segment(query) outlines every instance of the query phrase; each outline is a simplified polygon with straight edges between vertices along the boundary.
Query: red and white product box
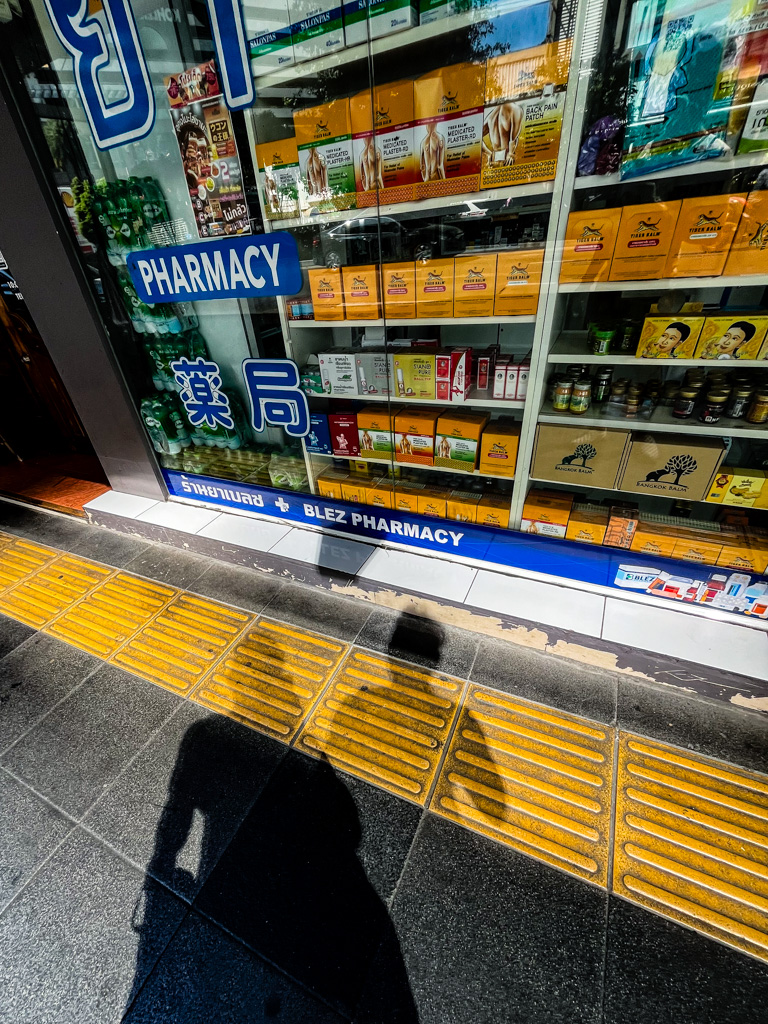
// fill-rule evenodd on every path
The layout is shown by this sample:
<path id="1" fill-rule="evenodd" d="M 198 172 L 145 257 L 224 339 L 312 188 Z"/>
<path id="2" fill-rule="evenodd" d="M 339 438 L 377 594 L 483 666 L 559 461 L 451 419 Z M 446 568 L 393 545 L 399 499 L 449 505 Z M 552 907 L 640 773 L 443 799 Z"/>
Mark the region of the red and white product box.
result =
<path id="1" fill-rule="evenodd" d="M 524 362 L 518 366 L 518 374 L 516 396 L 516 400 L 524 400 L 527 395 L 528 380 L 530 373 L 530 363 Z"/>
<path id="2" fill-rule="evenodd" d="M 328 414 L 328 421 L 332 450 L 334 455 L 346 457 L 356 457 L 360 455 L 357 419 L 356 414 Z"/>
<path id="3" fill-rule="evenodd" d="M 507 364 L 504 397 L 507 400 L 513 400 L 517 397 L 517 393 L 519 372 L 519 366 L 514 364 Z"/>
<path id="4" fill-rule="evenodd" d="M 453 350 L 449 352 L 437 352 L 436 357 L 436 373 L 435 396 L 438 401 L 464 402 L 468 398 L 471 387 L 471 370 L 472 352 L 470 348 Z"/>
<path id="5" fill-rule="evenodd" d="M 476 389 L 480 391 L 492 390 L 495 364 L 494 352 L 487 352 L 478 355 L 477 359 L 476 380 Z"/>
<path id="6" fill-rule="evenodd" d="M 493 384 L 492 399 L 504 399 L 508 366 L 507 362 L 497 362 L 495 366 Z"/>

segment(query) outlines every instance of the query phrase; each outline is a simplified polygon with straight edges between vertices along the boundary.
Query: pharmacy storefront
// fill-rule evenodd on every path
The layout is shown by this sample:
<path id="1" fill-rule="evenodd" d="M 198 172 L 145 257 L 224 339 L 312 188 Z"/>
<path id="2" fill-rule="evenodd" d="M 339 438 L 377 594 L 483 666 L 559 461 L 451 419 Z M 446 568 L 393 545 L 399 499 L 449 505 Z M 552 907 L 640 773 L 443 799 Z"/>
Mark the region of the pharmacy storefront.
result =
<path id="1" fill-rule="evenodd" d="M 584 583 L 768 620 L 768 5 L 758 0 L 499 0 L 214 0 L 155 6 L 151 0 L 26 0 L 0 13 L 5 76 L 19 109 L 31 112 L 30 140 L 52 196 L 71 195 L 72 254 L 165 496 L 425 551 L 569 577 Z"/>

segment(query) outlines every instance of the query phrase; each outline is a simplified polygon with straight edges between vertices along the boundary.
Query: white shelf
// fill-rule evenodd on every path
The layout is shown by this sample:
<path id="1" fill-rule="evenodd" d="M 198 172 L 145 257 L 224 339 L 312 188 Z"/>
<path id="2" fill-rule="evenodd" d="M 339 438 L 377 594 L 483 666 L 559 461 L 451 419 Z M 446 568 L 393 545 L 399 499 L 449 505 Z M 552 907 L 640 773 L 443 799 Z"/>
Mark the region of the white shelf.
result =
<path id="1" fill-rule="evenodd" d="M 639 183 L 664 179 L 682 177 L 688 178 L 695 175 L 734 172 L 748 168 L 768 164 L 768 150 L 758 152 L 741 154 L 729 158 L 712 159 L 684 164 L 644 175 L 621 180 L 618 172 L 607 175 L 592 175 L 576 178 L 574 184 L 575 190 L 600 187 L 609 187 L 621 184 L 632 185 Z"/>
<path id="2" fill-rule="evenodd" d="M 651 280 L 560 283 L 558 287 L 560 293 L 634 291 L 655 292 L 672 290 L 721 289 L 732 287 L 767 286 L 768 282 L 768 275 L 741 275 L 732 276 L 689 278 L 666 278 Z"/>
<path id="3" fill-rule="evenodd" d="M 742 360 L 722 361 L 695 359 L 649 359 L 639 358 L 633 355 L 620 355 L 616 354 L 596 355 L 587 350 L 587 332 L 563 332 L 558 338 L 548 356 L 548 362 L 560 364 L 575 363 L 613 365 L 633 365 L 647 367 L 671 369 L 678 367 L 701 366 L 702 368 L 713 367 L 731 369 L 760 367 L 768 369 L 768 360 Z"/>
<path id="4" fill-rule="evenodd" d="M 357 327 L 387 326 L 391 327 L 406 326 L 472 325 L 521 324 L 533 324 L 537 321 L 535 315 L 513 316 L 461 317 L 442 318 L 384 319 L 326 321 L 308 320 L 287 320 L 290 330 L 299 329 L 333 328 L 344 327 L 350 328 Z"/>
<path id="5" fill-rule="evenodd" d="M 357 401 L 364 402 L 391 402 L 395 405 L 432 406 L 438 406 L 444 408 L 448 411 L 458 410 L 467 406 L 479 408 L 496 409 L 501 411 L 512 410 L 522 410 L 525 406 L 525 400 L 515 400 L 493 399 L 471 392 L 470 397 L 463 402 L 449 400 L 445 401 L 436 399 L 404 398 L 392 395 L 358 395 L 338 396 L 322 394 L 308 394 L 308 398 L 322 399 L 343 402 Z M 481 395 L 488 395 L 485 391 Z"/>
<path id="6" fill-rule="evenodd" d="M 629 419 L 605 416 L 576 415 L 565 412 L 557 412 L 543 409 L 538 418 L 539 423 L 570 425 L 577 427 L 590 427 L 658 433 L 663 432 L 719 437 L 726 436 L 755 439 L 768 439 L 768 426 L 751 426 L 742 419 L 736 420 L 724 417 L 715 425 L 706 425 L 693 418 L 689 420 L 681 420 L 674 417 L 668 407 L 657 407 L 649 419 Z"/>
<path id="7" fill-rule="evenodd" d="M 512 199 L 552 195 L 555 181 L 551 180 L 461 194 L 392 204 L 373 205 L 344 210 L 307 213 L 298 217 L 269 220 L 269 230 L 274 231 L 321 224 L 343 223 L 380 216 L 384 217 L 415 213 L 425 213 L 436 210 L 450 211 L 455 208 L 468 207 L 461 215 L 470 218 L 484 212 L 478 209 L 477 203 L 505 201 Z"/>
<path id="8" fill-rule="evenodd" d="M 358 456 L 329 455 L 313 452 L 307 452 L 311 458 L 332 459 L 341 459 L 347 461 L 362 461 L 381 465 L 386 468 L 394 464 L 404 470 L 416 470 L 432 472 L 453 474 L 461 477 L 466 476 L 479 476 L 487 479 L 514 480 L 514 476 L 510 477 L 487 473 L 482 473 L 478 468 L 471 472 L 450 468 L 415 464 L 396 461 L 393 462 L 389 459 L 368 459 Z M 396 483 L 394 477 L 392 483 Z"/>

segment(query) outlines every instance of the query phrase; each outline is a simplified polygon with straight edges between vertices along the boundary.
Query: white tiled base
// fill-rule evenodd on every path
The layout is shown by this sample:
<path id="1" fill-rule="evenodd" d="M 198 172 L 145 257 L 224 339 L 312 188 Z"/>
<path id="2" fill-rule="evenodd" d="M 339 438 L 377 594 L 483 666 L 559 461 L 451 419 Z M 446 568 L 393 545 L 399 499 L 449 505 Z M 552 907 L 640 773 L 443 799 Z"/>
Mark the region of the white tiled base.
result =
<path id="1" fill-rule="evenodd" d="M 467 594 L 476 573 L 474 569 L 435 558 L 389 549 L 377 548 L 359 572 L 360 576 L 381 583 L 461 603 Z"/>
<path id="2" fill-rule="evenodd" d="M 270 549 L 270 553 L 354 575 L 358 574 L 362 566 L 371 555 L 372 549 L 371 545 L 350 540 L 330 534 L 294 528 Z"/>
<path id="3" fill-rule="evenodd" d="M 134 519 L 158 504 L 165 506 L 166 502 L 158 502 L 157 500 L 117 491 L 108 491 L 86 504 L 85 509 L 91 512 L 101 512 Z"/>
<path id="4" fill-rule="evenodd" d="M 607 598 L 602 634 L 602 639 L 761 679 L 768 680 L 768 633 L 715 619 L 688 615 L 665 607 L 651 607 L 636 603 Z"/>
<path id="5" fill-rule="evenodd" d="M 291 530 L 289 526 L 258 519 L 223 513 L 215 518 L 210 524 L 200 529 L 199 535 L 208 538 L 266 553 L 283 537 Z"/>
<path id="6" fill-rule="evenodd" d="M 469 605 L 597 637 L 601 636 L 602 623 L 605 598 L 599 595 L 577 590 L 566 585 L 561 586 L 479 569 L 465 601 Z"/>
<path id="7" fill-rule="evenodd" d="M 159 502 L 153 507 L 137 516 L 136 520 L 188 533 L 196 534 L 215 520 L 220 517 L 221 513 L 206 508 L 180 504 Z"/>

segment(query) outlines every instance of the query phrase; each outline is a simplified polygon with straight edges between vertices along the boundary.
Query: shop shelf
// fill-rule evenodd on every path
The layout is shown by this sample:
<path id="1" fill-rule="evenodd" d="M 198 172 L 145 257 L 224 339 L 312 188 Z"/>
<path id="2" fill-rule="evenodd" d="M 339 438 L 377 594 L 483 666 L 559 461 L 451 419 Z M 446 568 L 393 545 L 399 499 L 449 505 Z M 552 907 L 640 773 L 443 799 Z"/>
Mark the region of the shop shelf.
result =
<path id="1" fill-rule="evenodd" d="M 719 289 L 756 286 L 763 287 L 768 286 L 768 275 L 748 275 L 692 278 L 666 278 L 651 280 L 560 283 L 558 289 L 560 293 L 633 291 L 656 292 L 672 290 Z"/>
<path id="2" fill-rule="evenodd" d="M 322 328 L 390 326 L 388 327 L 410 326 L 471 325 L 524 324 L 533 324 L 537 321 L 535 315 L 513 316 L 463 317 L 433 319 L 426 318 L 406 319 L 347 320 L 337 321 L 296 320 L 286 321 L 291 331 L 295 329 Z"/>
<path id="3" fill-rule="evenodd" d="M 768 150 L 759 152 L 740 154 L 733 157 L 706 160 L 695 163 L 687 163 L 639 177 L 621 180 L 618 172 L 607 175 L 592 175 L 575 178 L 574 189 L 603 188 L 623 184 L 630 186 L 640 183 L 678 177 L 690 178 L 704 174 L 727 173 L 768 164 Z"/>
<path id="4" fill-rule="evenodd" d="M 689 420 L 680 420 L 675 418 L 668 407 L 657 407 L 649 419 L 627 419 L 601 415 L 574 415 L 568 412 L 558 412 L 543 407 L 538 417 L 538 423 L 565 424 L 581 427 L 597 427 L 647 432 L 663 432 L 693 434 L 709 436 L 728 436 L 753 439 L 768 439 L 768 423 L 764 426 L 748 425 L 744 419 L 732 419 L 723 417 L 717 425 L 706 425 L 693 418 Z"/>
<path id="5" fill-rule="evenodd" d="M 423 399 L 415 398 L 411 399 L 395 396 L 379 395 L 337 396 L 321 394 L 311 394 L 307 397 L 343 402 L 357 401 L 364 402 L 391 402 L 398 405 L 407 405 L 411 404 L 415 406 L 431 405 L 453 410 L 465 406 L 471 406 L 477 408 L 496 409 L 500 411 L 519 410 L 525 408 L 525 400 L 516 400 L 494 399 L 488 398 L 486 392 L 481 393 L 471 392 L 469 398 L 464 402 Z"/>
<path id="6" fill-rule="evenodd" d="M 630 355 L 595 355 L 587 350 L 587 333 L 583 331 L 562 332 L 546 357 L 549 363 L 576 363 L 612 365 L 632 365 L 662 369 L 672 369 L 676 367 L 700 366 L 706 368 L 715 365 L 715 361 L 696 359 L 645 359 Z M 768 369 L 768 360 L 735 360 L 727 363 L 727 369 L 762 367 Z M 723 368 L 723 363 L 717 361 L 718 370 Z"/>
<path id="7" fill-rule="evenodd" d="M 427 213 L 431 211 L 462 212 L 468 217 L 483 212 L 477 208 L 477 204 L 495 201 L 507 201 L 511 199 L 552 195 L 555 181 L 550 180 L 449 196 L 439 197 L 400 203 L 326 212 L 315 212 L 299 217 L 269 220 L 270 231 L 324 224 L 340 223 L 379 216 L 390 217 L 395 215 Z M 468 211 L 461 211 L 460 207 L 469 207 Z"/>
<path id="8" fill-rule="evenodd" d="M 508 480 L 513 481 L 514 477 L 499 476 L 495 474 L 482 473 L 478 468 L 471 473 L 465 471 L 442 467 L 411 464 L 394 461 L 394 465 L 409 470 L 413 469 L 422 471 L 452 474 L 459 477 L 468 476 L 482 477 L 488 479 Z M 391 465 L 390 460 L 376 459 L 366 459 L 360 456 L 327 455 L 313 452 L 306 453 L 312 458 L 327 459 L 340 459 L 346 461 L 361 461 L 380 464 L 385 467 Z"/>

